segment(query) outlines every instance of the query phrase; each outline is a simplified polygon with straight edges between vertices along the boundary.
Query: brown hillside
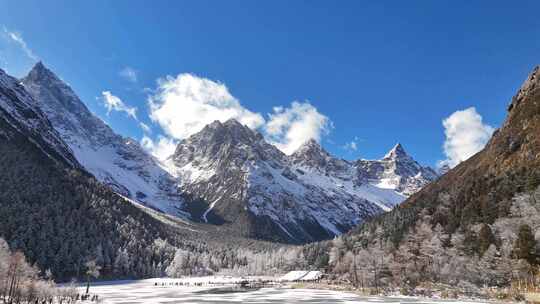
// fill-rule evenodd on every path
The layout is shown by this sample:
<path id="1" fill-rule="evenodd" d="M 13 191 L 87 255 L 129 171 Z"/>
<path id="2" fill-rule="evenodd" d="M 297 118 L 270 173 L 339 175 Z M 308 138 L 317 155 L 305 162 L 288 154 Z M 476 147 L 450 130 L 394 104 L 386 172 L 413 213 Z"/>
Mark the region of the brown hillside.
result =
<path id="1" fill-rule="evenodd" d="M 431 216 L 433 226 L 439 223 L 450 233 L 476 223 L 492 223 L 495 219 L 508 215 L 511 198 L 517 193 L 535 189 L 540 183 L 540 68 L 536 67 L 513 98 L 508 109 L 509 113 L 502 127 L 496 131 L 484 149 L 411 197 L 398 208 L 359 227 L 356 232 L 366 231 L 363 228 L 382 225 L 386 237 L 391 237 L 396 245 L 402 238 L 404 233 L 416 223 L 420 213 Z"/>

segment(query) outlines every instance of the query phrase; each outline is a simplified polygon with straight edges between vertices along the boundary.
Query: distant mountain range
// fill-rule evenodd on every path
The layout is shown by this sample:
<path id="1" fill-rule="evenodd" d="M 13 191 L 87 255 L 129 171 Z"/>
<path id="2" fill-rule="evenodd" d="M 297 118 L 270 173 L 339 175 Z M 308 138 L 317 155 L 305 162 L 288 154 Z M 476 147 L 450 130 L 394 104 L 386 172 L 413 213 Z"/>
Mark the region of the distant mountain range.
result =
<path id="1" fill-rule="evenodd" d="M 333 157 L 314 140 L 310 140 L 289 157 L 264 140 L 263 136 L 234 120 L 230 120 L 223 123 L 217 121 L 180 143 L 175 152 L 166 162 L 169 172 L 177 178 L 184 197 L 185 207 L 194 217 L 215 224 L 233 224 L 243 236 L 290 242 L 304 242 L 329 238 L 347 231 L 369 217 L 391 209 L 422 186 L 437 178 L 437 174 L 433 170 L 421 166 L 405 153 L 401 145 L 396 145 L 382 160 L 374 161 L 362 160 L 351 162 Z"/>
<path id="2" fill-rule="evenodd" d="M 221 267 L 229 269 L 242 262 L 235 253 L 251 248 L 268 252 L 277 248 L 300 248 L 309 267 L 326 268 L 332 277 L 351 279 L 351 262 L 370 273 L 373 267 L 381 269 L 384 277 L 372 276 L 375 282 L 406 282 L 413 285 L 426 281 L 450 284 L 465 281 L 480 285 L 502 286 L 527 275 L 540 264 L 540 207 L 540 68 L 533 70 L 508 107 L 508 117 L 483 150 L 439 177 L 433 169 L 419 165 L 398 143 L 382 159 L 348 161 L 332 156 L 313 140 L 307 142 L 291 155 L 286 155 L 265 140 L 261 134 L 233 120 L 216 121 L 179 143 L 174 153 L 162 162 L 149 155 L 136 141 L 121 137 L 90 112 L 70 88 L 39 62 L 21 81 L 0 70 L 0 233 L 14 250 L 20 250 L 43 271 L 50 268 L 55 278 L 80 277 L 88 257 L 97 258 L 104 274 L 111 277 L 143 277 L 161 275 L 172 259 L 176 248 L 228 258 Z M 276 243 L 303 243 L 336 237 L 333 241 L 311 243 L 301 247 L 291 247 Z M 364 258 L 351 258 L 353 253 Z"/>
<path id="3" fill-rule="evenodd" d="M 299 243 L 330 238 L 348 231 L 367 218 L 391 209 L 438 177 L 434 170 L 420 165 L 398 144 L 380 160 L 366 160 L 348 161 L 332 156 L 315 141 L 310 140 L 291 155 L 286 155 L 265 140 L 261 134 L 233 120 L 223 122 L 215 121 L 197 133 L 179 143 L 174 154 L 163 163 L 147 153 L 136 141 L 118 135 L 100 119 L 91 113 L 71 88 L 40 62 L 21 81 L 20 94 L 31 95 L 24 106 L 44 117 L 42 124 L 49 124 L 46 128 L 33 126 L 36 132 L 42 132 L 50 149 L 63 156 L 66 161 L 74 166 L 81 166 L 117 193 L 136 202 L 173 216 L 216 225 L 228 225 L 241 236 L 283 242 Z M 16 124 L 36 124 L 36 118 L 23 109 L 13 116 Z M 9 105 L 0 104 L 4 110 L 13 112 Z"/>

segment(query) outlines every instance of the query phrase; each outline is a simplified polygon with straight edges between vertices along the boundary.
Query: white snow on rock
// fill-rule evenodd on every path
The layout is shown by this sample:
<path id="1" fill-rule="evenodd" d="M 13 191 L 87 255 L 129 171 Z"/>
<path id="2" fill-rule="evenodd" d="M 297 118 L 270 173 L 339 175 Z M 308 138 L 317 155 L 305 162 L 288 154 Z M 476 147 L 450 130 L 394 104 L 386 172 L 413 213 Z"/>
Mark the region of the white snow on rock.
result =
<path id="1" fill-rule="evenodd" d="M 0 69 L 0 117 L 12 127 L 19 132 L 23 133 L 47 155 L 56 160 L 51 154 L 56 154 L 68 164 L 73 167 L 80 167 L 76 159 L 75 159 L 71 150 L 64 142 L 40 108 L 36 104 L 32 96 L 27 92 L 22 84 L 15 78 L 6 74 L 3 70 Z M 11 134 L 3 133 L 5 137 Z"/>
<path id="2" fill-rule="evenodd" d="M 325 239 L 344 233 L 367 218 L 382 212 L 388 211 L 438 176 L 432 169 L 420 165 L 407 154 L 401 145 L 397 145 L 380 160 L 360 160 L 353 162 L 333 157 L 314 140 L 308 141 L 289 157 L 265 140 L 263 136 L 233 119 L 223 123 L 217 121 L 210 124 L 197 133 L 179 143 L 174 154 L 162 163 L 143 150 L 136 141 L 118 135 L 101 120 L 91 113 L 70 87 L 39 62 L 22 81 L 24 87 L 6 76 L 0 78 L 5 87 L 15 87 L 17 94 L 27 94 L 22 105 L 34 109 L 53 127 L 40 128 L 39 120 L 25 118 L 1 99 L 0 105 L 36 131 L 47 130 L 43 135 L 68 160 L 80 165 L 118 193 L 148 207 L 179 217 L 190 217 L 195 220 L 212 223 L 217 217 L 234 225 L 237 218 L 244 216 L 240 225 L 246 224 L 246 217 L 255 228 L 262 220 L 266 225 L 260 233 L 272 236 L 276 233 L 282 240 L 297 242 Z M 200 206 L 192 211 L 185 200 Z"/>
<path id="3" fill-rule="evenodd" d="M 171 173 L 181 181 L 181 190 L 195 199 L 208 204 L 200 219 L 207 223 L 211 212 L 226 218 L 234 218 L 237 214 L 228 214 L 229 209 L 244 209 L 259 218 L 269 218 L 277 228 L 275 232 L 293 240 L 310 240 L 330 237 L 341 234 L 371 216 L 391 209 L 437 176 L 431 169 L 421 166 L 405 153 L 401 145 L 396 145 L 382 160 L 349 162 L 332 156 L 313 140 L 307 142 L 289 157 L 264 140 L 263 136 L 234 120 L 223 122 L 216 121 L 180 143 L 175 152 L 167 161 Z M 241 208 L 234 207 L 234 204 L 242 204 Z"/>
<path id="4" fill-rule="evenodd" d="M 115 191 L 138 202 L 170 214 L 180 216 L 185 215 L 181 211 L 182 203 L 176 189 L 174 180 L 159 161 L 144 151 L 136 141 L 118 135 L 100 119 L 91 113 L 69 86 L 61 80 L 39 61 L 22 81 L 26 89 L 33 97 L 34 106 L 38 107 L 43 111 L 63 140 L 70 148 L 81 165 L 98 179 L 109 186 Z"/>
<path id="5" fill-rule="evenodd" d="M 395 190 L 394 191 L 405 196 L 409 196 L 415 193 L 428 183 L 436 179 L 439 175 L 431 168 L 422 166 L 406 153 L 402 145 L 398 143 L 380 160 L 359 160 L 355 162 L 358 172 L 358 178 L 365 183 L 370 183 L 378 188 Z"/>
<path id="6" fill-rule="evenodd" d="M 215 205 L 221 198 L 217 198 L 219 199 L 214 200 L 210 205 L 208 209 L 204 212 L 202 217 L 205 222 L 208 223 L 208 221 L 207 216 L 209 212 L 213 209 Z"/>

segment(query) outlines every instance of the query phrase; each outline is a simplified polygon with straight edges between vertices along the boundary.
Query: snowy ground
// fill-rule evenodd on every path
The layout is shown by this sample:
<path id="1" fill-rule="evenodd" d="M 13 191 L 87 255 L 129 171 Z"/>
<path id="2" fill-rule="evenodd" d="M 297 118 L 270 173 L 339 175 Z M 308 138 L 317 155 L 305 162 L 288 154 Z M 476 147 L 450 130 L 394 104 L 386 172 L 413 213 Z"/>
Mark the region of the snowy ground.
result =
<path id="1" fill-rule="evenodd" d="M 476 304 L 485 302 L 477 302 L 424 300 L 409 298 L 363 297 L 350 293 L 325 290 L 299 289 L 293 289 L 281 287 L 265 288 L 256 291 L 229 293 L 214 293 L 210 292 L 217 286 L 209 287 L 167 286 L 155 286 L 156 280 L 142 280 L 140 281 L 129 281 L 107 282 L 92 286 L 90 290 L 91 294 L 98 294 L 103 303 L 126 304 L 179 303 L 259 303 L 285 303 L 289 304 L 302 303 L 356 303 L 360 304 L 377 303 L 451 303 L 458 304 L 472 303 Z M 85 290 L 81 286 L 81 291 Z"/>

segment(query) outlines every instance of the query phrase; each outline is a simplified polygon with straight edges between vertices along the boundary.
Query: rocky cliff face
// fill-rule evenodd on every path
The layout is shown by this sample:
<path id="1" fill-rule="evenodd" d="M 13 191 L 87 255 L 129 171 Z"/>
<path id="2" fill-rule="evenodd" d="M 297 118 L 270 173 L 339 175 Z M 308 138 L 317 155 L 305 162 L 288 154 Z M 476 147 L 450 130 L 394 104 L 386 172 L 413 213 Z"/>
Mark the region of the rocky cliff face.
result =
<path id="1" fill-rule="evenodd" d="M 315 141 L 309 141 L 289 157 L 263 139 L 262 135 L 233 120 L 222 123 L 217 121 L 180 143 L 175 152 L 166 162 L 162 163 L 147 153 L 133 140 L 119 136 L 101 120 L 91 113 L 70 87 L 39 62 L 22 81 L 20 89 L 30 96 L 27 103 L 50 121 L 50 128 L 60 142 L 58 146 L 75 165 L 79 164 L 116 192 L 140 203 L 169 214 L 212 224 L 232 226 L 241 236 L 296 243 L 329 238 L 347 231 L 369 217 L 391 209 L 437 176 L 431 169 L 420 166 L 398 145 L 381 160 L 349 162 L 332 156 Z"/>
<path id="2" fill-rule="evenodd" d="M 494 132 L 492 137 L 483 150 L 449 171 L 436 182 L 429 185 L 406 201 L 405 205 L 412 205 L 421 201 L 436 201 L 437 191 L 445 191 L 455 203 L 461 206 L 468 205 L 474 209 L 472 205 L 487 206 L 497 201 L 501 202 L 506 200 L 517 192 L 524 189 L 527 180 L 533 180 L 540 168 L 540 81 L 539 70 L 537 66 L 526 80 L 512 100 L 508 108 L 508 115 L 502 127 Z M 505 189 L 497 188 L 498 183 L 508 184 Z"/>
<path id="3" fill-rule="evenodd" d="M 234 225 L 243 236 L 290 242 L 303 242 L 329 238 L 347 231 L 368 217 L 387 211 L 407 197 L 400 190 L 400 173 L 407 182 L 403 188 L 411 184 L 411 180 L 417 178 L 423 169 L 402 150 L 390 152 L 382 161 L 375 161 L 384 164 L 380 176 L 369 172 L 353 163 L 333 157 L 315 141 L 310 140 L 289 157 L 274 146 L 266 142 L 263 136 L 234 120 L 223 123 L 217 121 L 207 126 L 200 132 L 181 142 L 168 162 L 172 174 L 178 178 L 189 211 L 204 222 Z M 385 188 L 376 186 L 382 182 L 380 177 L 395 177 L 398 183 Z M 436 178 L 434 173 L 418 181 L 416 185 L 429 182 L 429 178 Z M 363 164 L 370 164 L 374 161 L 364 161 Z M 368 179 L 363 176 L 373 177 Z"/>
<path id="4" fill-rule="evenodd" d="M 181 201 L 174 186 L 174 182 L 158 161 L 143 150 L 136 141 L 118 135 L 100 119 L 91 113 L 71 88 L 39 61 L 22 81 L 23 86 L 32 96 L 32 106 L 40 109 L 49 120 L 62 139 L 69 147 L 80 164 L 88 171 L 101 181 L 110 186 L 116 192 L 146 205 L 174 215 L 184 215 L 181 211 Z"/>
<path id="5" fill-rule="evenodd" d="M 460 272 L 465 273 L 466 280 L 479 284 L 486 284 L 481 277 L 487 273 L 491 284 L 508 284 L 513 275 L 512 270 L 504 267 L 522 259 L 525 266 L 529 263 L 533 268 L 540 262 L 536 260 L 533 247 L 523 255 L 515 255 L 516 249 L 522 250 L 516 242 L 521 229 L 537 232 L 540 225 L 540 210 L 538 204 L 540 197 L 540 71 L 537 66 L 531 73 L 512 100 L 508 108 L 508 115 L 502 127 L 496 131 L 484 149 L 448 172 L 413 195 L 390 213 L 384 214 L 365 223 L 346 236 L 353 245 L 356 241 L 366 248 L 381 246 L 386 248 L 386 255 L 407 251 L 412 244 L 423 244 L 410 260 L 426 254 L 426 244 L 436 244 L 434 254 L 442 264 L 448 263 L 448 272 L 460 278 Z M 487 269 L 471 270 L 480 257 Z M 535 237 L 538 242 L 540 234 L 536 233 Z M 489 248 L 490 253 L 483 257 Z"/>
<path id="6" fill-rule="evenodd" d="M 8 75 L 2 70 L 0 70 L 0 116 L 4 122 L 13 128 L 6 128 L 0 132 L 0 136 L 8 138 L 15 134 L 7 130 L 12 130 L 16 132 L 28 137 L 44 151 L 54 159 L 62 161 L 72 167 L 79 167 L 79 164 L 73 155 L 72 151 L 63 141 L 60 135 L 55 129 L 45 115 L 37 105 L 32 96 L 25 90 L 24 86 L 20 84 L 18 80 Z"/>
<path id="7" fill-rule="evenodd" d="M 382 188 L 389 189 L 393 189 L 402 194 L 409 196 L 417 192 L 424 186 L 437 178 L 438 174 L 432 169 L 428 167 L 424 167 L 419 164 L 411 157 L 407 154 L 401 144 L 397 144 L 385 155 L 383 159 L 376 161 L 359 160 L 356 164 L 360 181 L 373 183 Z"/>
<path id="8" fill-rule="evenodd" d="M 9 244 L 12 250 L 22 251 L 31 264 L 42 272 L 50 271 L 55 280 L 68 280 L 79 275 L 85 271 L 84 265 L 89 256 L 99 255 L 106 258 L 101 260 L 102 274 L 109 276 L 123 272 L 121 276 L 147 277 L 152 273 L 149 268 L 137 266 L 125 271 L 118 268 L 113 272 L 113 263 L 120 254 L 125 254 L 130 261 L 143 260 L 152 265 L 163 263 L 162 259 L 155 260 L 155 241 L 166 237 L 172 240 L 183 239 L 167 234 L 172 230 L 95 180 L 88 172 L 84 171 L 65 142 L 33 98 L 19 81 L 0 69 L 0 234 Z"/>

